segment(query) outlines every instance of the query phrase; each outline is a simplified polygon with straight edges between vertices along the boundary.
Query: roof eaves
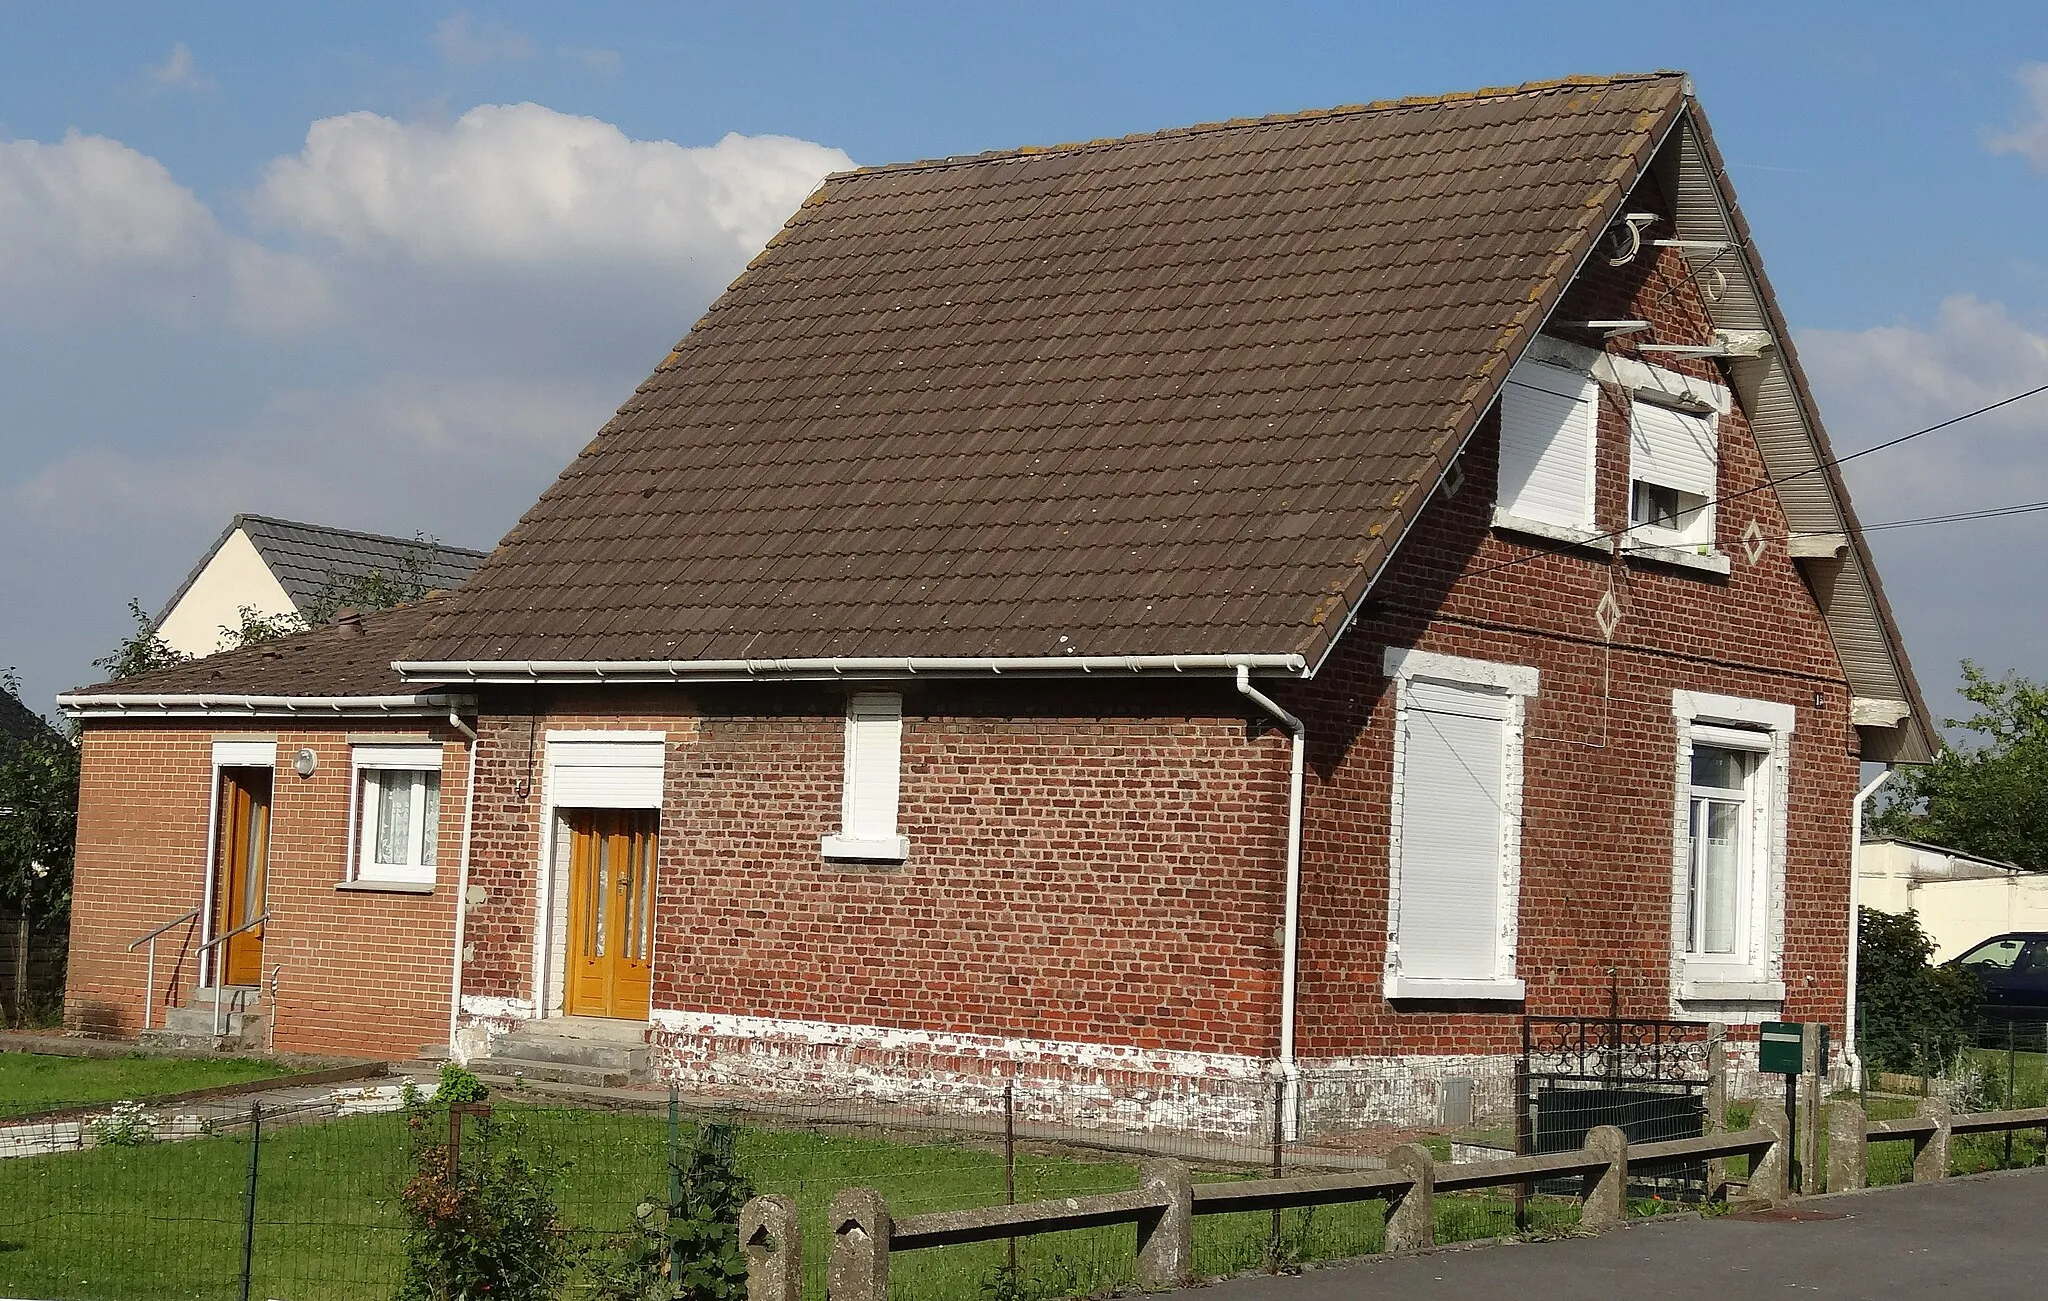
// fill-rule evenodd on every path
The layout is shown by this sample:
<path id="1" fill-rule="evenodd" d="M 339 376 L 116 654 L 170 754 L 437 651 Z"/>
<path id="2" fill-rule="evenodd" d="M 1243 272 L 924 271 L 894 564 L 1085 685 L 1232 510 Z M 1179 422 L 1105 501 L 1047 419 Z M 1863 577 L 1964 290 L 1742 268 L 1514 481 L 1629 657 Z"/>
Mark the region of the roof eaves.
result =
<path id="1" fill-rule="evenodd" d="M 1870 592 L 1885 641 L 1911 708 L 1921 742 L 1930 755 L 1941 748 L 1941 738 L 1910 663 L 1901 634 L 1852 503 L 1781 306 L 1754 247 L 1753 237 L 1726 176 L 1726 165 L 1704 116 L 1688 99 L 1687 117 L 1696 133 L 1732 225 L 1742 260 L 1754 279 L 1776 345 L 1781 353 L 1811 433 L 1823 473 L 1843 518 L 1850 543 Z"/>

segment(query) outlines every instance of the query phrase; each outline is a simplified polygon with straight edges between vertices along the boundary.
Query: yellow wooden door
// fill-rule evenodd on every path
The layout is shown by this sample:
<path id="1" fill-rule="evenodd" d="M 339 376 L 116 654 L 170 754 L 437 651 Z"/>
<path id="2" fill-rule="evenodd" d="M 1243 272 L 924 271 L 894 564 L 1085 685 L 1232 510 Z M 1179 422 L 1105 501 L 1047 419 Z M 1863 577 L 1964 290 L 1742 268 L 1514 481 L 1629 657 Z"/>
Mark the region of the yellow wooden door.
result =
<path id="1" fill-rule="evenodd" d="M 564 1011 L 570 1014 L 646 1021 L 651 1003 L 651 955 L 653 939 L 654 875 L 657 839 L 654 812 L 631 810 L 578 810 L 567 815 L 571 837 L 569 930 Z"/>
<path id="2" fill-rule="evenodd" d="M 221 796 L 222 823 L 219 841 L 218 905 L 214 935 L 224 935 L 263 915 L 265 907 L 271 778 L 268 768 L 223 769 Z M 260 985 L 263 961 L 263 927 L 258 926 L 229 938 L 222 946 L 220 983 L 231 985 Z"/>

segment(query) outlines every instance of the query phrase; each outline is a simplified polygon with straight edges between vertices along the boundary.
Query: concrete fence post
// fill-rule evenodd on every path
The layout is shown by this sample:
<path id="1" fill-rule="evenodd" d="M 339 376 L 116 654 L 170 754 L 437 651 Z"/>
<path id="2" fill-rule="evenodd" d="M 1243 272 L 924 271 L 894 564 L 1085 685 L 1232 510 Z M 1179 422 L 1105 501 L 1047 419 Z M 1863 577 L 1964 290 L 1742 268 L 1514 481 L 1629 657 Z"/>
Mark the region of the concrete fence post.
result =
<path id="1" fill-rule="evenodd" d="M 1933 1133 L 1914 1136 L 1912 1176 L 1913 1183 L 1947 1178 L 1949 1168 L 1952 1110 L 1949 1104 L 1937 1098 L 1922 1099 L 1918 1113 L 1937 1122 Z"/>
<path id="2" fill-rule="evenodd" d="M 1606 1164 L 1599 1170 L 1583 1176 L 1580 1226 L 1599 1231 L 1619 1226 L 1626 1221 L 1627 1141 L 1624 1131 L 1614 1125 L 1592 1127 L 1583 1146 L 1588 1155 L 1604 1159 Z"/>
<path id="3" fill-rule="evenodd" d="M 889 1301 L 889 1267 L 893 1222 L 882 1196 L 871 1187 L 856 1187 L 843 1190 L 832 1199 L 827 1219 L 833 1236 L 827 1270 L 827 1301 Z"/>
<path id="4" fill-rule="evenodd" d="M 1827 1114 L 1828 1152 L 1826 1164 L 1826 1191 L 1830 1193 L 1859 1190 L 1867 1186 L 1868 1123 L 1865 1109 L 1855 1101 L 1839 1101 L 1830 1104 Z"/>
<path id="5" fill-rule="evenodd" d="M 1792 1158 L 1792 1146 L 1789 1122 L 1782 1099 L 1761 1099 L 1755 1104 L 1752 1125 L 1766 1130 L 1774 1136 L 1771 1145 L 1760 1154 L 1752 1156 L 1748 1197 L 1776 1203 L 1790 1198 L 1790 1165 Z"/>
<path id="6" fill-rule="evenodd" d="M 1385 1223 L 1385 1251 L 1396 1252 L 1424 1249 L 1435 1246 L 1434 1161 L 1428 1150 L 1414 1143 L 1395 1147 L 1386 1157 L 1388 1168 L 1402 1172 L 1413 1181 L 1409 1189 L 1398 1197 L 1389 1199 Z"/>
<path id="7" fill-rule="evenodd" d="M 802 1301 L 803 1264 L 798 1212 L 793 1200 L 781 1195 L 765 1195 L 750 1199 L 742 1208 L 739 1223 L 739 1237 L 747 1265 L 746 1301 Z"/>
<path id="8" fill-rule="evenodd" d="M 1727 1086 L 1726 1024 L 1710 1021 L 1707 1031 L 1706 1069 L 1707 1079 L 1703 1102 L 1703 1133 L 1718 1134 L 1726 1130 Z M 1727 1186 L 1726 1158 L 1708 1158 L 1706 1165 L 1706 1196 L 1711 1201 L 1725 1201 Z"/>
<path id="9" fill-rule="evenodd" d="M 1168 1204 L 1159 1210 L 1147 1212 L 1138 1222 L 1137 1284 L 1141 1289 L 1150 1290 L 1189 1286 L 1193 1280 L 1193 1187 L 1189 1167 L 1174 1160 L 1147 1160 L 1141 1167 L 1141 1183 L 1148 1190 L 1164 1192 Z"/>

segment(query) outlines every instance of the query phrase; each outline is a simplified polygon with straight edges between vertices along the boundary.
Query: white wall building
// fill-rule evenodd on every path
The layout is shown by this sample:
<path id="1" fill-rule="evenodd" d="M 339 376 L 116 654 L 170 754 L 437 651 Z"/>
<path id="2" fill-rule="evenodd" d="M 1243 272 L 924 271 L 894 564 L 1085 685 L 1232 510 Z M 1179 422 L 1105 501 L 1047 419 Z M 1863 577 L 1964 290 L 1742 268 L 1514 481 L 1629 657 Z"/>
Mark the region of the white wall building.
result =
<path id="1" fill-rule="evenodd" d="M 2029 873 L 2015 865 L 1916 842 L 1888 838 L 1865 841 L 1858 862 L 1861 904 L 1887 913 L 1917 912 L 1922 928 L 1937 946 L 1932 959 L 1938 963 L 1963 954 L 1984 940 L 2009 931 L 2048 931 L 2048 873 Z"/>

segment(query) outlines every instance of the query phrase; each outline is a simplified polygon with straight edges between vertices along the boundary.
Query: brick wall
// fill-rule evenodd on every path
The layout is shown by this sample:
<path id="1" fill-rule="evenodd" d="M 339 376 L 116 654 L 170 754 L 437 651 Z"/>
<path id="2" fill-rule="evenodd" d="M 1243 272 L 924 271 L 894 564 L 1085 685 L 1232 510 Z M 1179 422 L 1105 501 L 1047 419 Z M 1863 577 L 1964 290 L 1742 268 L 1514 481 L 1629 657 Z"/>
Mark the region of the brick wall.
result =
<path id="1" fill-rule="evenodd" d="M 410 1058 L 423 1045 L 447 1041 L 455 861 L 460 842 L 466 751 L 459 736 L 435 720 L 357 721 L 274 729 L 216 722 L 90 722 L 85 728 L 67 1012 L 71 1025 L 97 1033 L 131 1035 L 141 1026 L 146 953 L 125 951 L 131 939 L 200 903 L 205 886 L 213 740 L 276 737 L 278 762 L 274 778 L 264 951 L 265 977 L 280 964 L 274 1038 L 278 1050 Z M 349 735 L 429 736 L 443 745 L 439 835 L 441 887 L 432 895 L 337 891 L 345 874 L 350 768 Z M 197 979 L 198 928 L 190 925 L 167 933 L 158 943 L 157 996 L 161 1004 L 187 1002 Z M 300 747 L 314 749 L 319 767 L 311 778 L 298 778 L 290 764 Z"/>

